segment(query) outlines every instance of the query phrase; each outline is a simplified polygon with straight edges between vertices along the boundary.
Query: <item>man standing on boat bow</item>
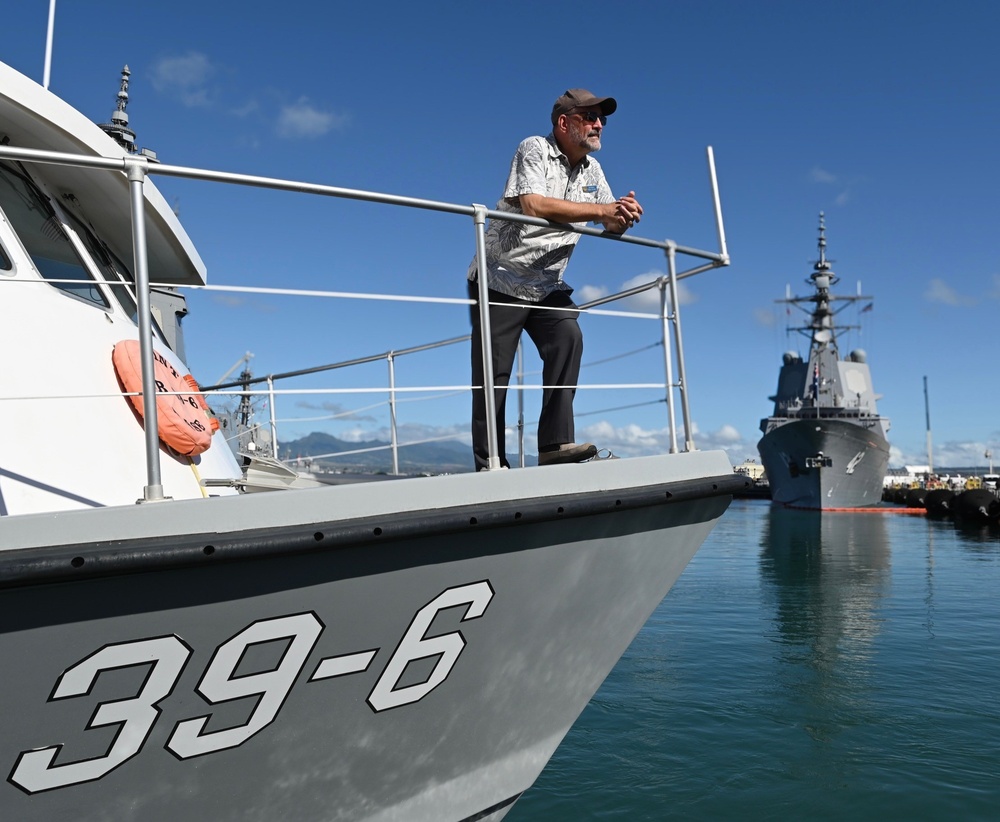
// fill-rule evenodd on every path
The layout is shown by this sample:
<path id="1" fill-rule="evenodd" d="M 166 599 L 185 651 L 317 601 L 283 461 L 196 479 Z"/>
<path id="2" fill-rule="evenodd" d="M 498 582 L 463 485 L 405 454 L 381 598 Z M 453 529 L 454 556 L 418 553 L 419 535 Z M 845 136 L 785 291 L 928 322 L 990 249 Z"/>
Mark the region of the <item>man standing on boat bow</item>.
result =
<path id="1" fill-rule="evenodd" d="M 573 404 L 583 350 L 582 332 L 577 321 L 577 308 L 571 298 L 572 288 L 563 281 L 563 274 L 580 235 L 560 229 L 492 219 L 487 230 L 485 245 L 494 382 L 496 393 L 498 453 L 502 467 L 509 467 L 504 444 L 505 399 L 518 343 L 522 330 L 533 340 L 543 361 L 543 396 L 537 435 L 539 465 L 580 462 L 597 456 L 595 445 L 575 442 Z M 602 130 L 618 105 L 613 97 L 598 97 L 584 89 L 570 89 L 556 100 L 551 113 L 552 131 L 547 137 L 533 136 L 521 142 L 512 161 L 504 192 L 495 209 L 569 224 L 601 223 L 608 232 L 620 234 L 639 221 L 643 211 L 632 191 L 616 200 L 599 163 L 588 155 L 601 149 Z M 472 439 L 477 471 L 488 467 L 488 442 L 485 395 L 482 389 L 473 389 Z M 472 384 L 484 385 L 479 305 L 472 305 Z M 477 261 L 474 257 L 467 273 L 470 298 L 478 300 Z"/>

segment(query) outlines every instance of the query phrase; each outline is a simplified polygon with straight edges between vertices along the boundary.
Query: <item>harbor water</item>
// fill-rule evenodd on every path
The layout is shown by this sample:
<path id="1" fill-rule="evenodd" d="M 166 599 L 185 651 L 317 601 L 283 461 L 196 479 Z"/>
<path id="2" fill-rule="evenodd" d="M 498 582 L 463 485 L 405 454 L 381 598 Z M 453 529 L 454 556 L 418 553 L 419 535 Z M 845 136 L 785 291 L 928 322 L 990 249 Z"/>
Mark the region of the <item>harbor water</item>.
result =
<path id="1" fill-rule="evenodd" d="M 782 510 L 765 501 L 736 500 L 603 685 L 537 781 L 506 817 L 507 822 L 590 820 L 914 820 L 952 822 L 996 819 L 1000 814 L 1000 530 L 995 525 L 971 528 L 917 516 L 883 513 L 819 513 Z"/>

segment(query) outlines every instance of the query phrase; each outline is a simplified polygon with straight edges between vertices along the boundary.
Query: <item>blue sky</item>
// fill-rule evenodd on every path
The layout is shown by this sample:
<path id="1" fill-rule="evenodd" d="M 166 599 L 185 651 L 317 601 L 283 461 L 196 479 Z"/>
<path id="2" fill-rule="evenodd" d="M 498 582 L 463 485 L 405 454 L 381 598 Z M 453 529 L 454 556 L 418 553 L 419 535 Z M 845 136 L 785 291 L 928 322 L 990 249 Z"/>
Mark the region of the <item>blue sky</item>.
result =
<path id="1" fill-rule="evenodd" d="M 132 70 L 128 113 L 141 145 L 154 149 L 165 163 L 288 178 L 459 203 L 496 203 L 513 150 L 524 136 L 547 133 L 551 102 L 568 87 L 584 87 L 619 100 L 598 156 L 616 193 L 634 189 L 646 212 L 639 235 L 712 250 L 716 248 L 704 147 L 714 146 L 732 265 L 683 282 L 682 313 L 692 414 L 698 448 L 724 447 L 735 464 L 756 454 L 759 420 L 768 414 L 783 351 L 806 344 L 785 331 L 785 285 L 802 294 L 816 254 L 818 214 L 826 214 L 828 249 L 843 292 L 872 294 L 875 304 L 841 346 L 867 350 L 882 413 L 892 419 L 893 466 L 927 460 L 923 379 L 928 379 L 935 465 L 984 465 L 987 448 L 1000 464 L 1000 396 L 996 340 L 1000 277 L 995 245 L 1000 185 L 1000 77 L 994 48 L 1000 5 L 986 0 L 847 2 L 688 0 L 628 3 L 317 3 L 61 0 L 57 9 L 50 89 L 98 122 L 111 117 L 122 64 Z M 160 179 L 160 187 L 200 249 L 213 284 L 461 297 L 475 236 L 468 218 L 394 212 L 369 204 Z M 273 373 L 418 345 L 468 333 L 467 307 L 200 293 L 191 295 L 186 327 L 190 367 L 202 383 L 212 383 L 249 350 L 254 374 Z M 655 390 L 582 390 L 577 399 L 578 435 L 625 455 L 665 451 L 666 407 Z M 662 382 L 658 324 L 653 321 L 586 317 L 585 384 Z M 387 435 L 388 415 L 384 394 L 328 394 L 278 398 L 283 441 L 317 429 L 355 440 Z M 666 271 L 660 253 L 583 238 L 566 275 L 580 297 L 610 291 Z M 402 440 L 467 435 L 468 395 L 443 392 L 410 392 L 397 411 Z M 6 10 L 1 61 L 42 82 L 48 0 L 21 0 Z M 467 348 L 398 359 L 395 378 L 403 386 L 456 386 L 469 381 Z M 386 385 L 387 367 L 382 363 L 287 387 Z M 535 421 L 538 392 L 525 393 L 527 423 Z M 525 369 L 537 370 L 537 357 L 529 351 Z"/>

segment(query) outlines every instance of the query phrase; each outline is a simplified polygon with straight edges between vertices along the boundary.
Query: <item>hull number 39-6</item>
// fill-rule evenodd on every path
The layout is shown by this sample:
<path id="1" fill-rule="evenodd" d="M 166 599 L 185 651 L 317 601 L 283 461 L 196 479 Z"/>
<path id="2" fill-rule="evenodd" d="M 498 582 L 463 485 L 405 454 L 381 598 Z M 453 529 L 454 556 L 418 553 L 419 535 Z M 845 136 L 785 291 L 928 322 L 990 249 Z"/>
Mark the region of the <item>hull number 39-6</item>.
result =
<path id="1" fill-rule="evenodd" d="M 74 755 L 61 744 L 21 752 L 7 780 L 30 794 L 98 780 L 141 752 L 162 712 L 158 705 L 172 693 L 193 650 L 176 634 L 108 644 L 69 667 L 57 678 L 49 702 L 89 695 L 102 672 L 141 666 L 149 668 L 136 695 L 98 704 L 84 730 L 107 726 L 120 726 L 105 755 L 55 765 L 56 758 L 72 759 Z M 195 690 L 210 706 L 246 697 L 257 697 L 256 704 L 243 725 L 213 731 L 206 730 L 212 713 L 178 721 L 167 738 L 166 749 L 182 760 L 238 747 L 275 721 L 325 627 L 317 615 L 311 611 L 255 621 L 216 648 Z M 459 621 L 481 618 L 495 593 L 487 580 L 446 589 L 416 613 L 367 697 L 367 703 L 375 713 L 420 701 L 447 679 L 467 642 L 460 631 L 427 636 L 436 617 L 442 610 L 465 607 Z M 367 671 L 379 648 L 320 659 L 307 683 Z M 250 647 L 270 642 L 285 642 L 280 661 L 270 670 L 249 674 L 238 673 L 238 667 Z M 408 665 L 424 659 L 432 666 L 422 681 L 400 685 Z"/>

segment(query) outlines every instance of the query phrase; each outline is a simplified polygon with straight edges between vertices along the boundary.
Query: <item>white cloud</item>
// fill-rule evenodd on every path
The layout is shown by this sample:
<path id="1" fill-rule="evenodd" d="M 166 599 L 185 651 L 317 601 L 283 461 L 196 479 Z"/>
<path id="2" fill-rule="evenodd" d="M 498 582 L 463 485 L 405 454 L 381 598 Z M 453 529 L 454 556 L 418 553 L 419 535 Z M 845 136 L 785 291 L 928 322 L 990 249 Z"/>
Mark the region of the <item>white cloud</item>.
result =
<path id="1" fill-rule="evenodd" d="M 859 177 L 845 178 L 841 175 L 835 174 L 817 166 L 811 169 L 808 174 L 809 181 L 822 185 L 835 186 L 841 189 L 840 193 L 835 196 L 833 202 L 837 206 L 844 206 L 853 199 L 853 192 L 864 179 Z"/>
<path id="2" fill-rule="evenodd" d="M 669 442 L 668 429 L 647 429 L 633 423 L 618 427 L 614 426 L 609 421 L 600 421 L 583 428 L 584 440 L 593 442 L 602 448 L 607 448 L 620 456 L 632 456 L 659 453 L 668 450 L 665 446 Z"/>
<path id="3" fill-rule="evenodd" d="M 361 412 L 368 411 L 371 406 L 355 409 L 347 409 L 341 403 L 327 402 L 318 403 L 305 400 L 295 403 L 296 407 L 309 412 L 320 412 L 323 416 L 311 416 L 307 419 L 299 418 L 284 418 L 282 422 L 297 422 L 331 420 L 336 419 L 342 421 L 348 420 L 362 422 L 375 422 L 377 418 L 373 415 Z"/>
<path id="4" fill-rule="evenodd" d="M 471 436 L 469 424 L 465 423 L 439 426 L 416 423 L 402 423 L 397 428 L 397 440 L 400 445 L 419 442 L 454 440 L 469 444 L 471 450 Z M 388 426 L 366 427 L 356 425 L 350 428 L 331 432 L 335 437 L 350 442 L 363 442 L 375 440 L 390 442 L 392 437 L 391 430 Z M 508 439 L 508 450 L 511 450 L 512 440 Z"/>
<path id="5" fill-rule="evenodd" d="M 607 288 L 600 286 L 584 285 L 575 291 L 576 299 L 578 303 L 587 303 L 601 298 L 605 296 L 609 293 Z"/>
<path id="6" fill-rule="evenodd" d="M 600 448 L 609 450 L 618 457 L 633 457 L 669 453 L 671 441 L 668 427 L 650 429 L 634 424 L 615 426 L 605 420 L 577 429 L 578 440 L 592 442 Z M 726 450 L 734 464 L 744 461 L 744 453 L 756 456 L 755 443 L 745 443 L 741 434 L 734 426 L 726 424 L 713 432 L 702 434 L 696 424 L 692 423 L 692 436 L 699 450 Z M 678 420 L 677 443 L 679 448 L 684 449 L 684 431 Z"/>
<path id="7" fill-rule="evenodd" d="M 238 294 L 220 293 L 212 294 L 210 298 L 215 304 L 233 308 L 241 308 L 248 305 L 248 300 L 243 296 Z"/>
<path id="8" fill-rule="evenodd" d="M 653 287 L 638 294 L 620 301 L 604 304 L 604 308 L 658 313 L 660 305 L 659 288 Z M 619 293 L 656 280 L 665 275 L 656 269 L 649 272 L 632 277 L 621 284 L 614 292 Z M 587 302 L 607 295 L 612 292 L 605 286 L 584 285 L 576 291 L 580 302 Z M 681 306 L 696 302 L 698 298 L 687 286 L 683 280 L 677 283 L 678 300 Z M 668 289 L 668 305 L 669 303 L 669 287 Z"/>
<path id="9" fill-rule="evenodd" d="M 833 184 L 837 182 L 837 177 L 833 174 L 819 167 L 814 167 L 809 173 L 810 181 L 827 184 Z"/>
<path id="10" fill-rule="evenodd" d="M 623 458 L 669 453 L 670 440 L 668 427 L 650 428 L 631 423 L 617 426 L 605 419 L 586 426 L 577 423 L 577 440 L 590 442 Z M 698 450 L 724 450 L 734 467 L 749 459 L 760 462 L 756 446 L 758 432 L 752 430 L 749 440 L 732 424 L 724 424 L 712 432 L 702 432 L 694 422 L 692 435 Z M 284 436 L 291 440 L 311 430 L 324 430 L 345 441 L 358 443 L 376 440 L 389 443 L 392 434 L 387 426 L 366 424 L 367 416 L 340 419 L 345 426 L 309 425 Z M 934 464 L 940 467 L 984 467 L 987 463 L 984 453 L 989 446 L 987 442 L 967 441 L 950 441 L 934 445 Z M 399 444 L 453 439 L 471 447 L 468 423 L 464 421 L 443 425 L 401 424 L 397 432 Z M 927 463 L 926 452 L 907 452 L 896 446 L 890 445 L 890 465 L 894 467 Z M 529 425 L 525 432 L 525 453 L 531 463 L 538 448 L 533 427 Z M 517 438 L 514 428 L 508 425 L 506 440 L 508 453 L 517 456 Z M 684 432 L 678 419 L 677 446 L 684 450 Z M 312 407 L 334 410 L 340 407 L 337 403 L 320 403 Z M 996 454 L 995 463 L 1000 461 L 1000 454 Z"/>
<path id="11" fill-rule="evenodd" d="M 777 318 L 774 309 L 755 308 L 753 312 L 754 317 L 757 323 L 765 327 L 775 327 L 777 324 Z"/>
<path id="12" fill-rule="evenodd" d="M 949 441 L 941 443 L 934 443 L 932 449 L 933 464 L 936 470 L 943 468 L 963 468 L 988 467 L 989 460 L 984 454 L 989 448 L 988 443 L 980 441 Z M 929 462 L 926 450 L 907 453 L 890 445 L 890 467 L 899 467 L 906 465 L 925 465 Z M 994 450 L 994 469 L 997 462 L 996 448 Z"/>
<path id="13" fill-rule="evenodd" d="M 346 117 L 322 111 L 311 104 L 304 96 L 294 103 L 283 106 L 279 114 L 277 126 L 278 134 L 282 137 L 294 139 L 299 138 L 312 138 L 321 137 L 332 130 L 341 128 L 347 121 Z"/>
<path id="14" fill-rule="evenodd" d="M 222 92 L 215 81 L 223 70 L 203 53 L 192 51 L 185 54 L 164 57 L 155 63 L 151 70 L 151 83 L 156 90 L 179 100 L 188 107 L 209 107 L 217 104 Z M 307 139 L 320 137 L 332 131 L 343 128 L 349 121 L 349 117 L 324 110 L 304 97 L 292 102 L 280 104 L 276 115 L 265 111 L 269 106 L 260 102 L 260 93 L 249 92 L 242 104 L 229 104 L 224 113 L 236 118 L 259 123 L 266 116 L 275 116 L 274 128 L 279 136 L 288 139 Z M 245 144 L 254 145 L 256 139 L 243 137 Z M 264 91 L 264 97 L 273 99 L 274 91 Z"/>
<path id="15" fill-rule="evenodd" d="M 260 111 L 260 105 L 256 100 L 251 99 L 241 106 L 229 109 L 231 114 L 239 118 L 244 118 L 257 113 Z"/>
<path id="16" fill-rule="evenodd" d="M 905 465 L 922 464 L 926 464 L 926 456 L 925 454 L 922 461 L 914 459 L 912 455 L 905 454 L 902 449 L 890 443 L 889 452 L 890 450 L 889 467 L 901 467 Z"/>
<path id="17" fill-rule="evenodd" d="M 939 278 L 933 278 L 924 293 L 924 298 L 930 302 L 939 303 L 951 306 L 966 306 L 975 304 L 974 299 L 960 294 L 949 285 Z"/>
<path id="18" fill-rule="evenodd" d="M 725 424 L 713 435 L 717 442 L 738 443 L 742 441 L 742 436 L 734 426 Z"/>
<path id="19" fill-rule="evenodd" d="M 660 302 L 659 288 L 651 288 L 625 301 L 632 307 L 641 310 L 659 311 Z M 644 284 L 663 276 L 662 272 L 652 270 L 646 273 L 636 276 L 623 283 L 620 290 L 624 291 Z M 677 293 L 679 305 L 688 305 L 696 302 L 698 298 L 690 289 L 684 281 L 679 281 L 677 285 Z M 669 286 L 667 286 L 668 304 L 670 295 Z"/>
<path id="20" fill-rule="evenodd" d="M 177 97 L 187 106 L 198 107 L 210 105 L 210 93 L 209 82 L 216 72 L 215 68 L 204 54 L 197 52 L 190 52 L 184 55 L 161 58 L 152 68 L 151 82 L 156 90 Z"/>
<path id="21" fill-rule="evenodd" d="M 220 306 L 227 308 L 242 309 L 260 312 L 269 314 L 279 312 L 278 306 L 274 303 L 256 299 L 251 299 L 243 295 L 235 294 L 216 293 L 211 295 L 212 302 Z"/>

